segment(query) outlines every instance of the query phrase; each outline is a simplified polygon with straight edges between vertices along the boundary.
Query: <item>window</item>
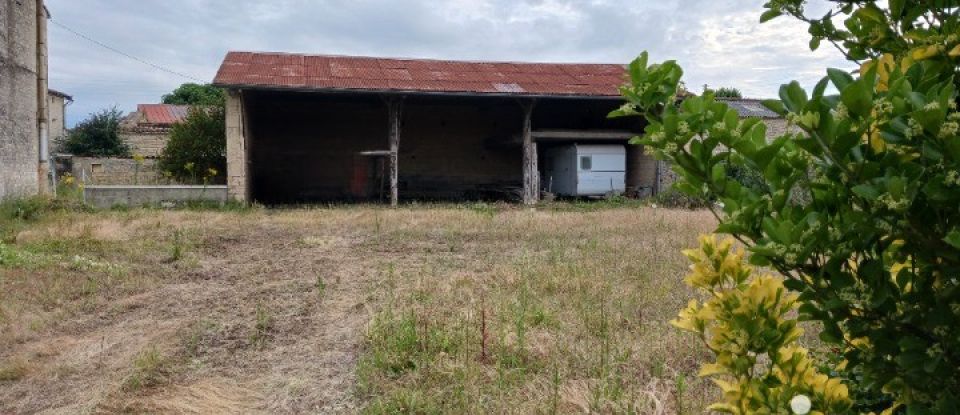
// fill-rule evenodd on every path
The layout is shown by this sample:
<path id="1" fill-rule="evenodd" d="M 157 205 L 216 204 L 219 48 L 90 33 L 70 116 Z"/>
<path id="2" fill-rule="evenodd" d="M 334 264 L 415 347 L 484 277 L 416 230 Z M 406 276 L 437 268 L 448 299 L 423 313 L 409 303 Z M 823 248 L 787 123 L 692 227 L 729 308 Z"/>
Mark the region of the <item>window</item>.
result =
<path id="1" fill-rule="evenodd" d="M 592 170 L 592 156 L 581 156 L 580 159 L 580 169 L 586 171 Z"/>

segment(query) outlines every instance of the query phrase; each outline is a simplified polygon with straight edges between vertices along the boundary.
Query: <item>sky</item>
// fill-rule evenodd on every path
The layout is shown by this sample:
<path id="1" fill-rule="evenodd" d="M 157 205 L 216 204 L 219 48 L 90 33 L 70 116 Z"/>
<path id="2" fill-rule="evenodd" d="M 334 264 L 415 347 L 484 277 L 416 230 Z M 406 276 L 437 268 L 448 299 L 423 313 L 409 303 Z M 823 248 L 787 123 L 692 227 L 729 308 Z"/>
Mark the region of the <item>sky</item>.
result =
<path id="1" fill-rule="evenodd" d="M 735 87 L 751 98 L 775 98 L 781 84 L 796 80 L 809 89 L 824 75 L 827 67 L 850 68 L 839 53 L 825 43 L 818 52 L 809 51 L 806 26 L 784 17 L 761 25 L 762 0 L 238 0 L 46 0 L 53 18 L 49 25 L 50 59 L 50 87 L 72 95 L 76 101 L 67 109 L 70 126 L 94 112 L 114 106 L 125 112 L 135 111 L 137 103 L 155 103 L 183 82 L 211 82 L 226 52 L 233 50 L 419 58 L 580 63 L 626 63 L 647 49 L 653 61 L 676 60 L 684 67 L 686 84 L 692 91 L 702 91 L 703 85 Z M 814 0 L 808 9 L 810 16 L 825 12 L 825 5 Z"/>

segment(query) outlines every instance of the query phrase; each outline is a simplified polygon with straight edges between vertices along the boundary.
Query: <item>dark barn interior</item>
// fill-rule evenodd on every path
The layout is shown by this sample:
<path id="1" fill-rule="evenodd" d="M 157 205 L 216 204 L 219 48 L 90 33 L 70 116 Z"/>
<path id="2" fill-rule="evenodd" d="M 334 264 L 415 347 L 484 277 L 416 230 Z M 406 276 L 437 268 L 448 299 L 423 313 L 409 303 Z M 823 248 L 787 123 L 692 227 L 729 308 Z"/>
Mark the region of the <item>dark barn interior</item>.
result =
<path id="1" fill-rule="evenodd" d="M 387 198 L 388 108 L 382 95 L 339 93 L 328 94 L 282 91 L 249 91 L 244 94 L 249 135 L 249 171 L 252 199 L 261 203 L 272 204 L 341 201 L 383 201 Z M 400 126 L 398 186 L 401 198 L 423 200 L 514 199 L 522 185 L 522 145 L 523 111 L 520 100 L 509 97 L 476 97 L 426 95 L 403 98 Z M 639 130 L 638 119 L 607 119 L 606 115 L 620 104 L 616 101 L 557 98 L 537 100 L 532 113 L 533 130 Z"/>

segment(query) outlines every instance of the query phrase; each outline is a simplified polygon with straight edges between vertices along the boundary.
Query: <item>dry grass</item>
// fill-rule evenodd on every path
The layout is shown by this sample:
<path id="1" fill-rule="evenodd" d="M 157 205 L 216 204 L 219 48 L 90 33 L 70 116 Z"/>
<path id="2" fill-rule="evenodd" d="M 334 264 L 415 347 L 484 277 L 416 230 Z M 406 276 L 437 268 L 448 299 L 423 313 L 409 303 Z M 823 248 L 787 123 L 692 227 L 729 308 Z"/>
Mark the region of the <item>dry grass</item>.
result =
<path id="1" fill-rule="evenodd" d="M 701 212 L 560 205 L 546 211 L 476 205 L 415 207 L 396 210 L 359 206 L 342 208 L 236 212 L 131 210 L 126 212 L 54 213 L 2 230 L 6 242 L 0 250 L 0 412 L 253 412 L 484 413 L 575 412 L 700 413 L 713 389 L 694 376 L 704 353 L 696 342 L 666 325 L 692 295 L 680 281 L 687 265 L 678 250 L 694 245 L 696 236 L 713 228 L 712 218 Z"/>

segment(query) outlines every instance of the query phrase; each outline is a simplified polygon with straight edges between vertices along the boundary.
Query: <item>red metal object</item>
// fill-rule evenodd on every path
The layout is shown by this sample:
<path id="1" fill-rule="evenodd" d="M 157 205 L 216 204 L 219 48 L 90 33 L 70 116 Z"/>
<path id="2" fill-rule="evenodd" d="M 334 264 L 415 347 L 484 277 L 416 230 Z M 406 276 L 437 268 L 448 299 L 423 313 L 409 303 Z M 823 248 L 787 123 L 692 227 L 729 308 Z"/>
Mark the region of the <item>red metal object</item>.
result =
<path id="1" fill-rule="evenodd" d="M 187 116 L 189 112 L 190 106 L 182 105 L 156 104 L 138 104 L 138 112 L 144 115 L 144 123 L 162 125 L 171 125 L 183 121 Z"/>
<path id="2" fill-rule="evenodd" d="M 365 57 L 271 53 L 229 52 L 226 57 L 214 81 L 215 85 L 229 87 L 264 88 L 285 88 L 315 90 L 350 90 L 378 92 L 382 91 L 514 95 L 606 97 L 620 97 L 618 87 L 625 82 L 625 66 L 615 64 L 577 64 L 455 61 L 416 59 L 393 59 Z"/>

